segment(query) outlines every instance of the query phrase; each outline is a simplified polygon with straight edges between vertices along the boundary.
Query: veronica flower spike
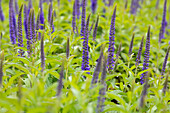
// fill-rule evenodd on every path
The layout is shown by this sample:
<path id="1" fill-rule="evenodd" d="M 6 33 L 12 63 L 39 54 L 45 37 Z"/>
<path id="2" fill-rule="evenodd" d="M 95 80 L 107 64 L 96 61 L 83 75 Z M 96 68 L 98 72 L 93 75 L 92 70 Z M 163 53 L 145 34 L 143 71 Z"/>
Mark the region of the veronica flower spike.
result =
<path id="1" fill-rule="evenodd" d="M 21 5 L 18 16 L 18 30 L 17 28 L 18 32 L 17 30 L 18 40 L 18 45 L 19 47 L 23 47 L 23 42 L 22 29 L 22 13 L 23 5 Z M 20 50 L 18 51 L 21 57 L 23 56 L 24 52 L 22 49 L 18 49 Z"/>
<path id="2" fill-rule="evenodd" d="M 108 56 L 107 64 L 108 66 L 108 70 L 111 71 L 113 69 L 114 65 L 114 51 L 115 51 L 114 47 L 115 41 L 115 26 L 116 12 L 116 6 L 115 6 L 111 21 L 110 29 L 109 40 Z"/>
<path id="3" fill-rule="evenodd" d="M 83 46 L 83 51 L 82 55 L 83 53 L 82 60 L 82 64 L 81 69 L 84 70 L 90 71 L 88 70 L 90 70 L 89 61 L 89 52 L 88 50 L 89 48 L 88 44 L 89 32 L 88 30 L 89 26 L 90 15 L 91 15 L 90 13 L 89 15 L 86 22 L 86 28 L 84 37 Z"/>
<path id="4" fill-rule="evenodd" d="M 167 24 L 166 19 L 166 8 L 167 0 L 165 0 L 164 3 L 164 7 L 162 21 L 162 25 L 160 29 L 159 38 L 159 43 L 161 43 L 161 41 L 164 37 L 166 25 Z"/>
<path id="5" fill-rule="evenodd" d="M 141 70 L 145 70 L 148 69 L 149 64 L 150 50 L 150 26 L 149 26 L 146 40 L 145 53 L 144 58 L 143 69 Z M 141 82 L 142 85 L 146 80 L 146 75 L 147 77 L 148 72 L 144 72 L 141 76 L 140 80 L 141 79 L 140 83 Z"/>
<path id="6" fill-rule="evenodd" d="M 82 3 L 82 10 L 81 23 L 81 36 L 84 36 L 85 34 L 86 22 L 85 24 L 86 14 L 86 0 L 83 0 Z"/>

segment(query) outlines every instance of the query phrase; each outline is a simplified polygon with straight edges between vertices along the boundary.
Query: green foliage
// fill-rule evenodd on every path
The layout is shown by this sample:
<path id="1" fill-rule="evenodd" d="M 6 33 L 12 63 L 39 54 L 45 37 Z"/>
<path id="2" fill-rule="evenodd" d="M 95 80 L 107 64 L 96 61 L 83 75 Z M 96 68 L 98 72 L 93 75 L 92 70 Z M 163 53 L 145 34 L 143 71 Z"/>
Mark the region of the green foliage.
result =
<path id="1" fill-rule="evenodd" d="M 96 42 L 93 42 L 92 32 L 89 37 L 89 45 L 91 73 L 90 76 L 81 70 L 82 56 L 82 37 L 72 33 L 72 29 L 71 25 L 72 19 L 72 8 L 73 0 L 69 3 L 68 0 L 60 0 L 60 8 L 55 0 L 53 4 L 56 15 L 54 19 L 55 32 L 50 35 L 50 27 L 47 22 L 48 6 L 46 3 L 43 4 L 46 21 L 46 30 L 44 39 L 45 61 L 45 69 L 43 73 L 41 71 L 40 48 L 40 41 L 36 42 L 32 57 L 28 59 L 27 54 L 25 32 L 23 33 L 24 39 L 24 47 L 17 47 L 17 45 L 11 45 L 9 34 L 8 7 L 8 0 L 2 0 L 2 9 L 4 9 L 4 14 L 6 19 L 4 22 L 0 22 L 0 30 L 3 34 L 1 42 L 1 48 L 4 52 L 5 57 L 3 65 L 3 70 L 4 74 L 0 91 L 0 113 L 62 113 L 92 113 L 96 111 L 97 101 L 99 94 L 99 90 L 102 86 L 98 83 L 97 86 L 92 89 L 90 88 L 91 84 L 92 76 L 100 54 L 100 48 L 102 44 L 106 44 L 105 52 L 107 52 L 109 37 L 109 32 L 113 7 L 105 7 L 102 0 L 98 0 L 98 6 L 97 13 L 92 15 L 90 26 L 94 20 L 95 21 L 98 14 L 100 15 L 98 32 L 97 33 Z M 128 0 L 128 8 L 124 10 L 125 0 L 115 0 L 114 5 L 117 4 L 116 30 L 115 39 L 115 54 L 120 43 L 122 43 L 122 50 L 117 65 L 112 74 L 107 73 L 106 81 L 107 85 L 107 89 L 105 97 L 106 98 L 104 112 L 115 113 L 134 113 L 138 112 L 147 113 L 170 113 L 170 91 L 169 87 L 170 83 L 168 81 L 168 88 L 165 95 L 162 94 L 162 91 L 166 75 L 169 74 L 169 63 L 163 77 L 161 77 L 160 73 L 168 45 L 170 35 L 165 34 L 165 38 L 160 46 L 158 44 L 159 31 L 161 26 L 163 7 L 163 0 L 160 0 L 159 9 L 155 10 L 156 0 L 145 0 L 138 11 L 136 16 L 130 15 L 130 0 Z M 142 71 L 142 63 L 136 68 L 135 64 L 137 52 L 143 35 L 146 37 L 147 28 L 151 24 L 151 42 L 150 61 L 149 65 L 151 74 L 149 78 L 149 86 L 147 95 L 145 99 L 144 109 L 139 107 L 140 100 L 143 87 L 139 82 L 140 80 L 140 75 L 146 71 Z M 60 97 L 56 97 L 58 83 L 60 76 L 60 72 L 63 59 L 65 58 L 63 86 L 62 92 Z M 130 42 L 133 32 L 135 32 L 133 55 L 129 58 L 128 53 Z M 70 37 L 70 55 L 69 59 L 65 59 L 66 52 L 67 37 Z M 35 11 L 36 16 L 38 12 L 38 0 L 34 0 L 33 4 Z M 25 52 L 25 57 L 18 56 L 18 50 L 22 48 Z M 90 4 L 90 0 L 88 0 L 87 7 L 87 16 L 91 11 Z M 27 3 L 29 1 L 18 0 L 19 6 L 23 3 Z M 81 18 L 77 22 L 79 30 L 80 32 Z M 143 50 L 141 61 L 143 62 L 144 57 L 144 52 Z M 168 12 L 167 21 L 170 17 L 170 12 Z M 103 8 L 107 9 L 105 15 L 103 11 Z M 170 32 L 168 28 L 166 32 Z M 106 17 L 102 17 L 103 13 L 105 16 Z"/>

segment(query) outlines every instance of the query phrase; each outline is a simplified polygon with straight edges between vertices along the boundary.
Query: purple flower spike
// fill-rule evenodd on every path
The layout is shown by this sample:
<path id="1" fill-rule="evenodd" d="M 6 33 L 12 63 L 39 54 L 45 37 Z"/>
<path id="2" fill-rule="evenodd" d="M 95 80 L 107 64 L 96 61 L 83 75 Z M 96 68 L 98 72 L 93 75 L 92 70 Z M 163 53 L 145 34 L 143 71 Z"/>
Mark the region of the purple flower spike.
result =
<path id="1" fill-rule="evenodd" d="M 97 83 L 98 82 L 98 78 L 100 71 L 101 73 L 101 68 L 103 55 L 104 46 L 103 45 L 100 52 L 100 56 L 97 63 L 95 70 L 93 74 L 92 83 L 91 81 L 92 87 L 93 89 L 93 85 Z"/>
<path id="2" fill-rule="evenodd" d="M 169 46 L 167 51 L 166 54 L 162 68 L 161 75 L 164 75 L 165 71 L 168 58 L 170 49 L 170 46 Z"/>
<path id="3" fill-rule="evenodd" d="M 96 11 L 97 7 L 97 0 L 91 0 L 92 5 L 91 3 L 91 5 L 93 15 Z"/>
<path id="4" fill-rule="evenodd" d="M 133 43 L 134 41 L 135 33 L 133 33 L 133 34 L 129 48 L 129 57 L 132 53 Z"/>
<path id="5" fill-rule="evenodd" d="M 141 56 L 143 47 L 144 36 L 143 35 L 140 45 L 136 59 L 136 66 L 138 66 L 140 61 Z"/>
<path id="6" fill-rule="evenodd" d="M 29 0 L 28 7 L 28 15 L 30 11 L 33 7 L 32 6 L 32 0 Z"/>
<path id="7" fill-rule="evenodd" d="M 96 113 L 99 113 L 103 112 L 104 108 L 105 97 L 106 91 L 106 81 L 105 83 L 106 74 L 107 70 L 106 72 L 107 68 L 107 58 L 105 55 L 104 60 L 103 69 L 101 77 L 101 85 L 103 86 L 99 91 L 99 95 L 97 105 Z"/>
<path id="8" fill-rule="evenodd" d="M 38 39 L 39 41 L 41 38 L 41 36 L 39 32 L 38 31 L 40 28 L 40 12 L 41 12 L 39 7 L 38 15 L 37 15 L 36 28 L 36 37 L 37 35 L 36 40 Z"/>
<path id="9" fill-rule="evenodd" d="M 93 33 L 93 41 L 97 40 L 96 39 L 97 32 L 99 19 L 99 14 L 97 18 L 97 19 Z"/>
<path id="10" fill-rule="evenodd" d="M 44 46 L 44 32 L 46 31 L 43 31 L 41 39 L 41 46 L 40 44 L 41 48 L 40 46 L 41 52 L 41 63 L 42 73 L 44 71 L 45 67 L 45 59 Z"/>
<path id="11" fill-rule="evenodd" d="M 73 8 L 72 21 L 72 28 L 74 33 L 75 33 L 76 27 L 76 16 L 75 12 L 76 8 L 75 5 L 76 5 L 74 1 Z"/>
<path id="12" fill-rule="evenodd" d="M 23 5 L 21 5 L 18 16 L 18 32 L 17 30 L 18 38 L 18 45 L 19 47 L 23 47 L 23 42 L 22 29 L 22 13 Z M 23 56 L 24 52 L 22 49 L 19 49 L 18 53 L 19 53 L 21 57 Z"/>
<path id="13" fill-rule="evenodd" d="M 59 97 L 61 95 L 62 87 L 63 89 L 63 85 L 64 71 L 64 60 L 61 67 L 60 76 L 60 77 L 57 89 L 57 96 Z"/>
<path id="14" fill-rule="evenodd" d="M 5 19 L 2 8 L 1 4 L 1 0 L 0 1 L 0 20 L 2 21 L 6 20 Z"/>
<path id="15" fill-rule="evenodd" d="M 50 24 L 51 33 L 54 33 L 54 22 L 53 24 L 54 17 L 54 11 L 53 9 L 52 14 Z"/>
<path id="16" fill-rule="evenodd" d="M 140 6 L 139 5 L 139 0 L 132 0 L 131 5 L 131 11 L 130 9 L 131 14 L 136 15 L 137 10 Z"/>
<path id="17" fill-rule="evenodd" d="M 27 46 L 28 53 L 28 57 L 31 57 L 32 51 L 32 46 L 31 48 L 32 40 L 32 32 L 30 31 L 32 31 L 31 27 L 32 15 L 32 9 L 31 9 L 29 14 L 28 25 L 27 29 L 28 33 Z"/>
<path id="18" fill-rule="evenodd" d="M 50 23 L 51 22 L 52 10 L 52 3 L 50 1 L 49 5 L 48 16 L 48 22 Z"/>
<path id="19" fill-rule="evenodd" d="M 31 21 L 31 25 L 32 39 L 33 43 L 37 42 L 36 41 L 36 37 L 35 28 L 35 18 L 33 17 L 35 17 L 34 13 L 34 9 L 32 9 L 32 14 Z"/>
<path id="20" fill-rule="evenodd" d="M 89 53 L 88 48 L 89 48 L 88 44 L 89 30 L 88 32 L 89 25 L 90 15 L 92 14 L 89 14 L 89 15 L 86 22 L 86 25 L 85 29 L 86 27 L 85 32 L 83 44 L 83 50 L 82 63 L 81 69 L 84 70 L 90 70 L 89 61 Z"/>
<path id="21" fill-rule="evenodd" d="M 26 5 L 24 5 L 24 25 L 25 29 L 26 39 L 28 39 L 28 33 L 27 28 L 28 30 L 27 26 L 28 28 L 28 18 L 27 20 L 28 15 L 28 11 L 26 10 L 28 10 Z"/>
<path id="22" fill-rule="evenodd" d="M 79 0 L 75 0 L 76 4 L 75 8 L 76 6 L 76 11 L 77 19 L 79 19 L 80 13 L 80 1 Z"/>
<path id="23" fill-rule="evenodd" d="M 15 0 L 15 11 L 17 15 L 19 13 L 18 8 L 18 0 Z"/>
<path id="24" fill-rule="evenodd" d="M 114 0 L 109 0 L 109 4 L 108 5 L 109 7 L 113 6 Z"/>
<path id="25" fill-rule="evenodd" d="M 85 21 L 86 17 L 86 0 L 83 0 L 82 3 L 82 11 L 81 24 L 81 36 L 84 36 L 85 35 L 86 23 Z"/>
<path id="26" fill-rule="evenodd" d="M 113 69 L 114 65 L 114 54 L 115 48 L 114 50 L 115 38 L 115 26 L 116 12 L 116 6 L 115 6 L 111 21 L 110 32 L 109 41 L 108 56 L 107 64 L 108 66 L 108 70 L 111 71 Z"/>
<path id="27" fill-rule="evenodd" d="M 166 25 L 166 8 L 167 0 L 165 0 L 164 3 L 164 7 L 162 21 L 162 25 L 160 29 L 159 38 L 159 43 L 161 43 L 161 41 L 164 37 Z"/>
<path id="28" fill-rule="evenodd" d="M 16 23 L 15 18 L 15 14 L 14 16 L 15 12 L 14 14 L 13 0 L 10 0 L 9 3 L 9 20 L 10 32 L 10 36 L 12 44 L 16 44 L 16 24 L 15 21 Z"/>
<path id="29" fill-rule="evenodd" d="M 0 55 L 0 60 L 1 58 L 0 65 L 0 87 L 2 85 L 2 81 L 3 73 L 3 68 L 4 56 L 4 51 L 2 51 Z"/>
<path id="30" fill-rule="evenodd" d="M 149 25 L 147 36 L 145 50 L 144 61 L 143 65 L 143 69 L 141 70 L 147 70 L 149 65 L 150 49 L 150 27 Z M 140 79 L 142 80 L 140 81 L 142 85 L 146 80 L 146 77 L 148 73 L 149 72 L 144 72 L 141 77 Z"/>
<path id="31" fill-rule="evenodd" d="M 40 14 L 40 22 L 41 26 L 40 24 L 40 29 L 43 30 L 44 26 L 43 28 L 44 22 L 44 15 L 42 3 L 43 3 L 42 0 L 39 1 Z"/>

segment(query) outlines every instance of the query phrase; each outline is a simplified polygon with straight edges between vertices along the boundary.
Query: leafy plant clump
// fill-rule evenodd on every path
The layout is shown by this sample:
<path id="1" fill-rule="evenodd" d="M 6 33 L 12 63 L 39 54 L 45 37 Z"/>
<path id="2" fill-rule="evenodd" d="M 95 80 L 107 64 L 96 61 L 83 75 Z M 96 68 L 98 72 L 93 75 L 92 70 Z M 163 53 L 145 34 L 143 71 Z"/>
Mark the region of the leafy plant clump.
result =
<path id="1" fill-rule="evenodd" d="M 166 0 L 33 0 L 0 0 L 0 113 L 106 113 L 166 113 L 170 113 L 170 81 L 169 77 L 170 71 L 169 55 L 170 49 L 170 1 Z"/>

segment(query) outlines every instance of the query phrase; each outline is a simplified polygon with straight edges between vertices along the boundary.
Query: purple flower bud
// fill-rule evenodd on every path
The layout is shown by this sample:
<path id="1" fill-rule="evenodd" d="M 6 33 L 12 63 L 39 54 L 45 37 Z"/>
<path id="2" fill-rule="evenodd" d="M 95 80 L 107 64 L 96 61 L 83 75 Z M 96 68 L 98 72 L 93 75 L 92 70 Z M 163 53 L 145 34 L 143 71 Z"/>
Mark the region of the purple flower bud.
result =
<path id="1" fill-rule="evenodd" d="M 9 3 L 9 20 L 10 32 L 10 36 L 12 44 L 16 44 L 16 23 L 14 22 L 16 22 L 15 18 L 15 14 L 13 4 L 13 0 L 10 0 Z"/>
<path id="2" fill-rule="evenodd" d="M 140 45 L 136 59 L 136 66 L 138 66 L 140 61 L 141 56 L 143 47 L 144 36 L 143 35 Z"/>
<path id="3" fill-rule="evenodd" d="M 116 6 L 115 6 L 111 21 L 110 29 L 109 40 L 108 56 L 107 64 L 108 66 L 108 70 L 111 71 L 113 69 L 114 65 L 114 51 L 115 51 L 114 47 L 115 41 L 115 26 L 116 12 Z"/>
<path id="4" fill-rule="evenodd" d="M 88 48 L 89 48 L 88 44 L 89 30 L 88 32 L 89 25 L 90 15 L 92 14 L 89 14 L 89 15 L 86 22 L 86 25 L 85 29 L 86 27 L 85 32 L 83 44 L 83 50 L 82 63 L 81 69 L 84 70 L 90 70 L 89 61 L 89 53 Z"/>
<path id="5" fill-rule="evenodd" d="M 162 68 L 161 75 L 164 75 L 165 71 L 168 58 L 170 49 L 170 46 L 169 46 L 167 51 L 166 54 Z"/>
<path id="6" fill-rule="evenodd" d="M 161 43 L 161 41 L 164 37 L 166 25 L 166 8 L 167 0 L 165 0 L 164 3 L 164 7 L 162 21 L 162 25 L 160 29 L 159 38 L 159 43 Z"/>
<path id="7" fill-rule="evenodd" d="M 75 34 L 76 26 L 76 16 L 75 12 L 76 8 L 75 5 L 76 5 L 74 1 L 73 8 L 72 21 L 72 25 L 73 31 Z"/>
<path id="8" fill-rule="evenodd" d="M 31 26 L 32 38 L 32 42 L 35 43 L 36 42 L 36 38 L 35 27 L 35 20 L 34 9 L 32 9 L 32 13 L 31 22 Z"/>
<path id="9" fill-rule="evenodd" d="M 99 15 L 98 14 L 97 19 L 93 33 L 93 41 L 97 40 L 96 39 L 97 32 L 99 19 Z"/>
<path id="10" fill-rule="evenodd" d="M 30 11 L 33 7 L 32 6 L 32 0 L 29 0 L 28 5 L 28 15 Z"/>
<path id="11" fill-rule="evenodd" d="M 3 12 L 1 4 L 2 6 L 1 1 L 1 0 L 0 1 L 0 20 L 2 21 L 6 20 L 5 19 Z"/>
<path id="12" fill-rule="evenodd" d="M 81 36 L 84 36 L 85 35 L 86 23 L 85 21 L 86 17 L 86 0 L 82 0 L 82 11 L 81 24 Z"/>
<path id="13" fill-rule="evenodd" d="M 18 45 L 19 47 L 23 47 L 23 42 L 22 29 L 22 13 L 23 5 L 21 5 L 18 16 L 18 30 L 17 28 L 18 32 L 17 30 L 18 38 Z M 24 52 L 22 49 L 19 49 L 18 53 L 19 53 L 21 57 L 23 56 Z"/>
<path id="14" fill-rule="evenodd" d="M 97 0 L 91 0 L 91 6 L 93 15 L 96 11 L 97 7 Z"/>
<path id="15" fill-rule="evenodd" d="M 45 67 L 45 59 L 44 46 L 44 32 L 46 31 L 43 31 L 41 39 L 41 43 L 40 47 L 41 51 L 41 63 L 42 73 L 44 71 Z"/>
<path id="16" fill-rule="evenodd" d="M 144 58 L 143 69 L 141 70 L 145 70 L 148 69 L 149 64 L 150 50 L 150 26 L 149 26 L 146 40 L 145 53 Z M 142 85 L 146 80 L 146 77 L 148 73 L 149 72 L 144 72 L 141 77 L 140 79 L 142 80 L 140 81 Z"/>
<path id="17" fill-rule="evenodd" d="M 129 48 L 129 57 L 132 53 L 133 43 L 134 41 L 135 33 L 133 33 L 133 34 Z"/>

